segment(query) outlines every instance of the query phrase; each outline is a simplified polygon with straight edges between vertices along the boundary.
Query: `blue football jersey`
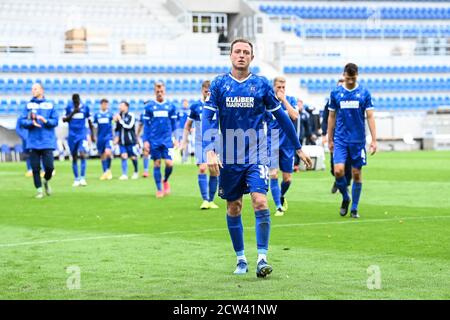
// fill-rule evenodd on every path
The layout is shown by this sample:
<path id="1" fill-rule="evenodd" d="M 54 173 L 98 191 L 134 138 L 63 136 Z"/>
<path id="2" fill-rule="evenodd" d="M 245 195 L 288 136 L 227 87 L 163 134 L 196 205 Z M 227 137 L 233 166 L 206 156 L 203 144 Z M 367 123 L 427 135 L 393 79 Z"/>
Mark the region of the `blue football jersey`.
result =
<path id="1" fill-rule="evenodd" d="M 112 130 L 113 113 L 108 110 L 105 111 L 101 111 L 95 114 L 94 117 L 93 121 L 97 126 L 97 140 L 101 141 L 110 140 L 112 139 Z"/>
<path id="2" fill-rule="evenodd" d="M 145 110 L 143 113 L 141 113 L 139 120 L 143 125 L 143 135 L 144 137 L 148 137 L 149 136 L 150 128 L 150 117 L 145 114 Z"/>
<path id="3" fill-rule="evenodd" d="M 223 163 L 254 164 L 268 164 L 267 151 L 267 145 L 266 136 L 264 132 L 264 124 L 266 111 L 273 111 L 278 110 L 281 106 L 280 102 L 276 97 L 272 87 L 267 79 L 263 77 L 251 74 L 245 80 L 237 80 L 229 73 L 217 77 L 212 81 L 210 89 L 210 95 L 205 103 L 205 108 L 216 112 L 222 137 L 222 150 L 218 152 L 221 153 Z M 238 142 L 232 135 L 238 134 L 244 132 L 247 137 Z M 229 142 L 233 144 L 228 151 L 227 145 Z"/>
<path id="4" fill-rule="evenodd" d="M 194 124 L 195 132 L 195 140 L 197 143 L 201 143 L 202 139 L 202 127 L 201 120 L 203 107 L 205 103 L 203 100 L 200 99 L 196 101 L 190 106 L 190 113 L 188 118 L 192 120 Z M 217 129 L 218 127 L 217 119 L 216 114 L 215 114 L 213 118 L 214 123 L 213 128 Z"/>
<path id="5" fill-rule="evenodd" d="M 328 110 L 336 112 L 336 123 L 334 137 L 335 141 L 339 141 L 347 143 L 363 143 L 366 141 L 365 128 L 365 112 L 374 108 L 372 104 L 371 95 L 367 89 L 358 84 L 355 88 L 351 90 L 346 89 L 344 86 L 338 86 L 331 92 Z"/>
<path id="6" fill-rule="evenodd" d="M 268 132 L 268 136 L 270 137 L 271 130 L 278 130 L 278 132 L 279 146 L 283 148 L 294 148 L 294 147 L 287 137 L 284 131 L 280 127 L 278 122 L 272 114 L 273 113 L 267 112 L 266 115 L 267 128 Z M 292 107 L 297 108 L 297 99 L 294 97 L 290 96 L 286 96 L 286 98 L 291 105 Z M 282 105 L 282 109 L 287 111 L 287 107 L 283 104 Z"/>
<path id="7" fill-rule="evenodd" d="M 190 112 L 190 110 L 189 108 L 185 108 L 181 107 L 183 108 L 178 109 L 177 114 L 178 117 L 177 128 L 183 129 L 186 121 L 189 116 Z"/>
<path id="8" fill-rule="evenodd" d="M 161 103 L 151 100 L 146 104 L 145 109 L 145 116 L 148 116 L 150 119 L 150 126 L 149 137 L 151 144 L 155 146 L 163 145 L 169 148 L 173 147 L 172 137 L 172 133 L 176 128 L 177 113 L 176 108 L 172 103 L 165 101 Z"/>
<path id="9" fill-rule="evenodd" d="M 69 123 L 69 137 L 86 137 L 87 133 L 86 126 L 86 120 L 91 116 L 90 113 L 89 107 L 81 103 L 79 107 L 80 111 L 74 114 Z M 66 108 L 66 116 L 68 116 L 74 109 L 73 101 L 69 101 L 69 102 Z"/>

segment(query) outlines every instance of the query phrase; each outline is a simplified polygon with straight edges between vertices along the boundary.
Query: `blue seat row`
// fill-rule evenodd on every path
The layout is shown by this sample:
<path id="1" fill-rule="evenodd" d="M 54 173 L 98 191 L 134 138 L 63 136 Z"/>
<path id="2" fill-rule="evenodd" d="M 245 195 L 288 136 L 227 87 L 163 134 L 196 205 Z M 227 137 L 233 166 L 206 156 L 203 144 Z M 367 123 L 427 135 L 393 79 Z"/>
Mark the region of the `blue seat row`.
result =
<path id="1" fill-rule="evenodd" d="M 128 79 L 124 80 L 118 79 L 82 79 L 46 79 L 40 80 L 46 91 L 51 94 L 79 92 L 82 93 L 90 93 L 94 92 L 99 93 L 148 93 L 153 92 L 155 83 L 158 79 Z M 164 81 L 168 93 L 194 93 L 200 91 L 203 79 L 169 79 Z M 23 94 L 29 93 L 34 82 L 32 79 L 0 79 L 0 92 L 8 93 Z"/>
<path id="2" fill-rule="evenodd" d="M 373 98 L 373 104 L 377 110 L 414 109 L 431 109 L 436 108 L 440 106 L 450 106 L 450 97 L 437 97 L 431 96 L 433 97 L 383 97 Z"/>
<path id="3" fill-rule="evenodd" d="M 372 79 L 361 79 L 359 82 L 371 91 L 378 92 L 387 92 L 410 91 L 450 91 L 450 78 L 436 78 L 404 79 Z M 309 92 L 313 93 L 330 92 L 336 85 L 336 79 L 314 79 L 316 80 L 308 79 L 309 80 L 301 79 L 300 85 L 307 88 Z"/>
<path id="4" fill-rule="evenodd" d="M 25 108 L 29 100 L 19 100 L 13 99 L 8 102 L 7 100 L 0 100 L 0 114 L 9 115 L 19 115 Z M 128 101 L 130 105 L 130 112 L 141 113 L 144 109 L 144 105 L 146 100 L 142 99 L 129 99 L 125 98 L 124 100 Z M 97 113 L 100 109 L 100 99 L 94 99 L 86 98 L 85 100 L 83 96 L 82 97 L 83 102 L 91 108 L 91 113 Z M 64 114 L 67 104 L 69 100 L 63 99 L 53 100 L 56 110 L 59 112 L 60 116 Z M 118 104 L 123 100 L 116 99 L 111 99 L 110 104 L 111 110 L 114 112 L 118 111 Z M 181 108 L 182 100 L 178 99 L 169 99 L 169 101 L 175 104 L 179 108 Z M 195 100 L 190 99 L 188 104 L 192 104 Z M 149 100 L 153 98 L 153 96 L 149 96 Z"/>
<path id="5" fill-rule="evenodd" d="M 371 7 L 366 7 L 350 5 L 346 6 L 297 6 L 275 5 L 260 5 L 259 8 L 260 11 L 269 15 L 282 16 L 296 16 L 303 19 L 367 19 L 371 17 L 376 17 L 382 19 L 450 19 L 450 7 L 381 7 L 377 8 Z"/>
<path id="6" fill-rule="evenodd" d="M 149 74 L 167 73 L 184 74 L 201 74 L 208 73 L 217 74 L 229 72 L 230 68 L 227 66 L 190 66 L 168 65 L 151 66 L 113 65 L 46 65 L 42 64 L 38 65 L 14 64 L 3 64 L 1 67 L 0 72 L 7 73 L 90 73 L 110 73 Z M 261 70 L 256 66 L 252 68 L 252 72 L 257 73 Z"/>
<path id="7" fill-rule="evenodd" d="M 437 26 L 427 25 L 385 25 L 377 27 L 368 25 L 341 25 L 337 24 L 333 25 L 314 24 L 300 25 L 292 26 L 284 23 L 281 27 L 282 31 L 287 32 L 293 32 L 299 37 L 304 36 L 310 38 L 407 38 L 430 37 L 446 37 L 450 36 L 450 25 L 441 25 Z"/>
<path id="8" fill-rule="evenodd" d="M 430 65 L 426 66 L 359 66 L 359 73 L 373 73 L 377 74 L 392 73 L 443 73 L 450 72 L 450 65 Z M 284 73 L 289 74 L 340 74 L 343 70 L 343 66 L 285 66 L 283 69 Z"/>

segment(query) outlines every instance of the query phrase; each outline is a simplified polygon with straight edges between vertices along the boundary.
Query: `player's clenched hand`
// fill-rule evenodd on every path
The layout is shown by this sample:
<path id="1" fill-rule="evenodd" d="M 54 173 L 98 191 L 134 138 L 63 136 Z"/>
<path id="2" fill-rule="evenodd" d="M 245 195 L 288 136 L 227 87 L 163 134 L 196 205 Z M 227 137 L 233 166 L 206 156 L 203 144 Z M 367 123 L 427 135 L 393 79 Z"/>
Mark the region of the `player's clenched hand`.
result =
<path id="1" fill-rule="evenodd" d="M 207 157 L 207 162 L 209 170 L 211 175 L 219 176 L 220 172 L 220 168 L 222 168 L 223 167 L 221 162 L 217 155 L 214 151 L 208 151 L 206 155 Z"/>
<path id="2" fill-rule="evenodd" d="M 328 147 L 330 152 L 333 153 L 334 151 L 334 141 L 330 140 L 328 140 Z"/>
<path id="3" fill-rule="evenodd" d="M 180 149 L 183 151 L 185 151 L 187 148 L 187 142 L 183 140 L 181 143 Z"/>
<path id="4" fill-rule="evenodd" d="M 307 154 L 302 151 L 304 150 L 299 149 L 298 151 L 297 149 L 297 154 L 301 160 L 305 163 L 307 169 L 313 168 L 312 167 L 312 162 L 311 158 Z"/>
<path id="5" fill-rule="evenodd" d="M 32 121 L 32 122 L 35 127 L 41 128 L 42 126 L 35 120 Z"/>
<path id="6" fill-rule="evenodd" d="M 38 116 L 37 114 L 36 119 L 44 123 L 48 122 L 47 121 L 43 116 L 39 115 Z"/>
<path id="7" fill-rule="evenodd" d="M 372 141 L 370 145 L 370 154 L 373 155 L 376 153 L 377 149 L 377 143 L 376 141 Z"/>

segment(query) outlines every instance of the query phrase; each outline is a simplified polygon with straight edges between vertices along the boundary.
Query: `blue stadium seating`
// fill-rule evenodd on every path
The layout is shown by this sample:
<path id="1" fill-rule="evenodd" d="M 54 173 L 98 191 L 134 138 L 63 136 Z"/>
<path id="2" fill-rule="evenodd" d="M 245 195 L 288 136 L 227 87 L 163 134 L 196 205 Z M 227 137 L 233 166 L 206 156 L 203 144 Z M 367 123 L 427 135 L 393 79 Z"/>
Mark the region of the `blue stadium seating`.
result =
<path id="1" fill-rule="evenodd" d="M 113 73 L 127 74 L 144 73 L 158 73 L 185 74 L 199 73 L 216 74 L 228 72 L 230 68 L 227 66 L 188 66 L 184 65 L 150 66 L 128 65 L 60 65 L 24 65 L 13 65 L 3 64 L 0 69 L 0 72 L 5 73 L 62 73 Z M 252 72 L 259 73 L 261 69 L 257 66 L 252 67 Z"/>
<path id="2" fill-rule="evenodd" d="M 381 7 L 377 9 L 373 9 L 369 7 L 353 6 L 354 5 L 342 6 L 296 6 L 274 5 L 260 5 L 259 10 L 264 13 L 275 16 L 296 16 L 303 19 L 367 19 L 371 17 L 376 16 L 382 19 L 450 19 L 450 7 L 445 8 L 443 7 Z"/>
<path id="3" fill-rule="evenodd" d="M 72 92 L 85 93 L 141 93 L 152 92 L 154 84 L 156 80 L 154 79 L 149 80 L 145 79 L 114 79 L 110 78 L 106 79 L 98 79 L 94 78 L 88 79 L 84 78 L 78 79 L 55 79 L 47 78 L 41 80 L 47 92 L 51 94 L 67 94 Z M 168 79 L 164 80 L 168 93 L 199 93 L 203 79 L 176 79 Z M 16 80 L 12 79 L 0 79 L 0 91 L 15 94 L 29 94 L 33 82 L 32 78 L 25 81 L 21 79 Z"/>
<path id="4" fill-rule="evenodd" d="M 405 96 L 385 97 L 377 95 L 373 95 L 373 102 L 377 110 L 391 110 L 414 109 L 423 110 L 432 109 L 443 105 L 450 106 L 450 96 L 416 96 L 418 97 Z M 25 108 L 27 101 L 23 100 L 19 101 L 15 100 L 8 102 L 5 100 L 0 100 L 0 115 L 19 115 L 21 111 Z M 130 107 L 130 111 L 138 113 L 144 109 L 144 99 L 129 99 Z M 87 98 L 83 101 L 90 106 L 93 112 L 99 111 L 100 107 L 100 102 L 99 98 L 94 100 Z M 61 116 L 63 114 L 68 101 L 64 100 L 54 101 L 56 110 L 57 110 Z M 117 110 L 120 100 L 114 99 L 110 103 L 113 110 Z M 327 85 L 331 85 L 331 81 L 326 83 L 314 81 L 314 83 L 320 89 Z M 181 105 L 181 101 L 177 99 L 173 99 L 172 102 L 179 106 Z M 190 103 L 194 102 L 191 98 Z"/>
<path id="5" fill-rule="evenodd" d="M 450 65 L 430 65 L 426 66 L 359 66 L 359 73 L 372 73 L 376 74 L 395 73 L 450 73 Z M 285 66 L 283 70 L 285 74 L 338 74 L 342 72 L 342 66 L 319 66 Z"/>
<path id="6" fill-rule="evenodd" d="M 360 83 L 366 86 L 370 91 L 379 92 L 402 92 L 415 91 L 413 92 L 422 91 L 450 91 L 450 78 L 440 78 L 432 77 L 434 78 L 404 79 L 385 79 L 387 78 L 379 79 L 361 78 Z M 310 93 L 318 93 L 329 92 L 336 84 L 336 79 L 300 79 L 300 85 L 307 88 Z"/>
<path id="7" fill-rule="evenodd" d="M 318 38 L 401 38 L 435 37 L 450 37 L 450 25 L 383 25 L 379 27 L 373 27 L 368 25 L 328 24 L 315 24 L 292 25 L 286 24 L 281 24 L 281 30 L 285 32 L 294 32 L 297 37 Z"/>

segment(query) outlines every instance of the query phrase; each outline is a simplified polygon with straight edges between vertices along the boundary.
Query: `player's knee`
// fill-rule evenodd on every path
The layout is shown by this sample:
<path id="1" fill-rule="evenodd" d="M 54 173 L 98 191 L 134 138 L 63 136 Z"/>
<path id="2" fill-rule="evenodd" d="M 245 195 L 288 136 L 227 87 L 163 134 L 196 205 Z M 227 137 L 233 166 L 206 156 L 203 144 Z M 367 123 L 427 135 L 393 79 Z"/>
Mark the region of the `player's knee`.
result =
<path id="1" fill-rule="evenodd" d="M 357 169 L 353 169 L 352 172 L 352 174 L 354 181 L 359 182 L 361 182 L 362 178 L 362 176 L 361 171 Z"/>
<path id="2" fill-rule="evenodd" d="M 279 173 L 276 172 L 272 173 L 268 176 L 270 176 L 270 179 L 278 179 L 278 174 Z"/>
<path id="3" fill-rule="evenodd" d="M 170 160 L 166 160 L 165 165 L 168 167 L 172 167 L 173 166 L 173 162 Z"/>
<path id="4" fill-rule="evenodd" d="M 228 202 L 227 207 L 227 215 L 235 217 L 241 215 L 242 206 L 242 202 L 240 201 L 231 201 L 233 202 Z"/>
<path id="5" fill-rule="evenodd" d="M 253 198 L 253 207 L 255 211 L 263 210 L 268 209 L 267 197 L 266 199 L 266 197 L 261 195 L 262 196 L 257 196 Z"/>
<path id="6" fill-rule="evenodd" d="M 199 165 L 199 173 L 202 174 L 206 174 L 207 169 L 207 165 L 206 164 L 203 164 Z"/>
<path id="7" fill-rule="evenodd" d="M 155 160 L 154 163 L 154 167 L 155 167 L 159 168 L 161 165 L 161 164 L 160 160 Z"/>
<path id="8" fill-rule="evenodd" d="M 121 154 L 121 158 L 125 160 L 128 159 L 128 155 L 126 154 Z"/>
<path id="9" fill-rule="evenodd" d="M 344 169 L 339 167 L 335 167 L 334 170 L 334 174 L 336 178 L 338 178 L 343 177 L 345 172 L 344 172 L 345 170 Z"/>
<path id="10" fill-rule="evenodd" d="M 292 175 L 288 174 L 284 174 L 283 177 L 283 182 L 287 183 L 291 183 L 292 181 Z"/>

